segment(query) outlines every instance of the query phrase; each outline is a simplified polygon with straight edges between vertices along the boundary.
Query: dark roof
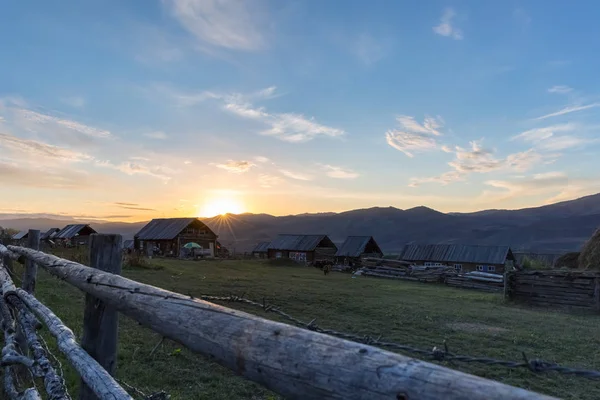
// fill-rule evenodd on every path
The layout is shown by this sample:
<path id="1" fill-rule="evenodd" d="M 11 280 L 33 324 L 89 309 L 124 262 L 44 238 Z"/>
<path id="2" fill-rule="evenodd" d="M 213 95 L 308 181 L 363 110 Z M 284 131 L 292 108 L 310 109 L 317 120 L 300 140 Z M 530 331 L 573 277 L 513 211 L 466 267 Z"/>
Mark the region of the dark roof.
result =
<path id="1" fill-rule="evenodd" d="M 95 231 L 87 224 L 70 224 L 65 227 L 57 233 L 56 234 L 53 238 L 56 239 L 70 239 L 76 236 L 83 229 L 87 227 L 93 231 L 94 233 Z"/>
<path id="2" fill-rule="evenodd" d="M 51 235 L 60 231 L 60 228 L 52 228 L 50 229 L 41 235 L 40 239 L 42 240 L 46 240 L 52 238 L 50 237 L 54 237 Z"/>
<path id="3" fill-rule="evenodd" d="M 407 261 L 425 261 L 448 262 L 482 263 L 489 264 L 504 264 L 507 259 L 515 259 L 509 246 L 489 246 L 467 245 L 448 245 L 438 244 L 436 245 L 406 245 L 401 255 L 401 259 Z"/>
<path id="4" fill-rule="evenodd" d="M 372 236 L 349 236 L 339 248 L 335 256 L 342 257 L 358 257 L 365 252 L 365 249 L 369 243 L 369 241 L 373 240 Z M 374 241 L 373 241 L 377 247 L 380 253 L 382 252 Z"/>
<path id="5" fill-rule="evenodd" d="M 326 235 L 306 235 L 284 234 L 279 234 L 276 239 L 272 241 L 268 248 L 276 250 L 299 251 L 313 251 L 324 239 L 332 247 L 337 248 Z"/>
<path id="6" fill-rule="evenodd" d="M 28 235 L 28 231 L 20 231 L 12 236 L 12 239 L 16 240 L 20 240 L 26 238 Z"/>
<path id="7" fill-rule="evenodd" d="M 197 221 L 203 224 L 208 231 L 212 232 L 212 230 L 197 218 L 167 218 L 165 219 L 154 219 L 142 228 L 135 236 L 137 238 L 141 240 L 172 240 L 189 225 L 194 222 Z"/>
<path id="8" fill-rule="evenodd" d="M 267 252 L 271 242 L 261 242 L 256 245 L 256 246 L 252 251 L 252 252 L 265 253 Z"/>
<path id="9" fill-rule="evenodd" d="M 125 240 L 123 243 L 123 249 L 133 249 L 134 247 L 134 240 Z"/>

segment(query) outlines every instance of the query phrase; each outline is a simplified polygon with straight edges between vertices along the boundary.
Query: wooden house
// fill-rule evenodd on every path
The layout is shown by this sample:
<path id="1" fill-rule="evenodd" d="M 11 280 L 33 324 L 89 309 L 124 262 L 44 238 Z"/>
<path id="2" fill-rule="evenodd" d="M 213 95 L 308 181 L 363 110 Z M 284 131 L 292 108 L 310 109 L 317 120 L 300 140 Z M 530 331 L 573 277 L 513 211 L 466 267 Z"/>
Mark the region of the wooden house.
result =
<path id="1" fill-rule="evenodd" d="M 306 235 L 282 234 L 272 241 L 268 248 L 268 259 L 274 259 L 287 258 L 299 262 L 311 263 L 320 260 L 332 260 L 337 250 L 336 246 L 327 235 Z"/>
<path id="2" fill-rule="evenodd" d="M 24 230 L 26 231 L 21 231 L 13 235 L 11 239 L 13 245 L 22 246 L 26 245 L 27 244 L 28 234 L 28 230 Z"/>
<path id="3" fill-rule="evenodd" d="M 335 255 L 335 261 L 340 264 L 349 265 L 353 265 L 358 262 L 364 257 L 372 257 L 379 258 L 383 257 L 383 253 L 378 245 L 372 236 L 349 236 L 338 249 Z"/>
<path id="4" fill-rule="evenodd" d="M 259 242 L 254 248 L 252 251 L 252 256 L 256 258 L 267 258 L 268 254 L 268 249 L 271 243 L 272 242 Z"/>
<path id="5" fill-rule="evenodd" d="M 70 224 L 65 227 L 59 231 L 55 233 L 52 239 L 56 243 L 68 246 L 85 246 L 89 244 L 89 236 L 98 232 L 92 228 L 87 224 Z"/>
<path id="6" fill-rule="evenodd" d="M 428 266 L 448 266 L 453 267 L 459 272 L 466 272 L 475 271 L 495 273 L 503 274 L 506 266 L 513 266 L 515 263 L 515 257 L 509 246 L 462 245 L 434 244 L 436 245 L 409 245 L 405 246 L 399 258 L 417 265 Z"/>
<path id="7" fill-rule="evenodd" d="M 42 234 L 41 233 L 40 240 L 40 241 L 47 242 L 53 239 L 56 234 L 62 229 L 58 228 L 52 228 L 50 229 Z"/>
<path id="8" fill-rule="evenodd" d="M 166 219 L 154 219 L 141 229 L 134 237 L 134 246 L 136 250 L 144 251 L 145 254 L 152 254 L 157 253 L 161 255 L 178 257 L 184 245 L 190 242 L 198 243 L 211 257 L 215 257 L 217 246 L 217 236 L 210 228 L 197 218 L 168 218 Z"/>

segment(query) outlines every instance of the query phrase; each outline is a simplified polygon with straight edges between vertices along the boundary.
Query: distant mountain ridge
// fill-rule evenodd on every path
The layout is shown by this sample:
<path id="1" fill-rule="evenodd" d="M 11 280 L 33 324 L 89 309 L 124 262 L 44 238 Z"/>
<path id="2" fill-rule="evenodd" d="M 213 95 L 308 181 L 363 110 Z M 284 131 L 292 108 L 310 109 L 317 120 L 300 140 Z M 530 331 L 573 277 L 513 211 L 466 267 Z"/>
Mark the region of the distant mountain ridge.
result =
<path id="1" fill-rule="evenodd" d="M 515 210 L 487 210 L 469 213 L 444 213 L 422 206 L 404 210 L 392 207 L 376 207 L 343 212 L 294 215 L 276 217 L 268 214 L 244 214 L 212 217 L 203 220 L 219 235 L 220 242 L 238 251 L 250 251 L 257 242 L 273 239 L 278 233 L 327 234 L 336 242 L 341 242 L 349 235 L 373 235 L 385 252 L 398 252 L 406 243 L 448 243 L 510 245 L 513 249 L 542 252 L 562 252 L 578 250 L 600 225 L 600 193 L 573 200 L 538 207 Z M 59 220 L 47 218 L 19 218 L 0 220 L 1 226 L 22 230 L 32 228 L 43 230 L 62 226 L 76 222 L 72 219 Z M 90 224 L 101 233 L 119 233 L 130 239 L 146 222 L 127 223 L 99 221 Z"/>

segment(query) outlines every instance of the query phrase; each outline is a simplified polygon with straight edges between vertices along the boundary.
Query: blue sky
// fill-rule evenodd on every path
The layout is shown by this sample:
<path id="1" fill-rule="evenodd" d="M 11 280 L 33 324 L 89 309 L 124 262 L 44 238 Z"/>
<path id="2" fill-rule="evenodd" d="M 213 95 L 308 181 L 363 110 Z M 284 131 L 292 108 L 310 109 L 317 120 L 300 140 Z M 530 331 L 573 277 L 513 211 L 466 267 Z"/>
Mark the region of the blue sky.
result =
<path id="1" fill-rule="evenodd" d="M 570 199 L 599 191 L 600 107 L 600 27 L 595 19 L 600 9 L 598 2 L 520 1 L 488 2 L 314 1 L 168 0 L 160 1 L 21 1 L 5 5 L 0 19 L 0 46 L 4 49 L 0 71 L 0 214 L 47 214 L 132 220 L 157 216 L 213 214 L 222 211 L 245 211 L 284 214 L 392 205 L 403 209 L 423 204 L 444 211 L 468 211 L 486 208 L 519 208 Z"/>

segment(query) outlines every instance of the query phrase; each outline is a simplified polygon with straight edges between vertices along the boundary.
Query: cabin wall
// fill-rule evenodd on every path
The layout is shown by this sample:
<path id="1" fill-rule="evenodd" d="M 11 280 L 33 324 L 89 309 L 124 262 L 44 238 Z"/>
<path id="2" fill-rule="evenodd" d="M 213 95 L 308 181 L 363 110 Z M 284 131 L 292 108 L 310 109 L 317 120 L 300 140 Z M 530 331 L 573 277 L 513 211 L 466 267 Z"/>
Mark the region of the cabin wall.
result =
<path id="1" fill-rule="evenodd" d="M 419 266 L 433 265 L 438 264 L 456 268 L 458 272 L 469 272 L 476 271 L 494 273 L 499 274 L 503 274 L 505 270 L 504 264 L 477 263 L 455 262 L 450 262 L 428 261 L 420 260 L 416 261 L 410 260 L 404 260 L 412 263 Z"/>

